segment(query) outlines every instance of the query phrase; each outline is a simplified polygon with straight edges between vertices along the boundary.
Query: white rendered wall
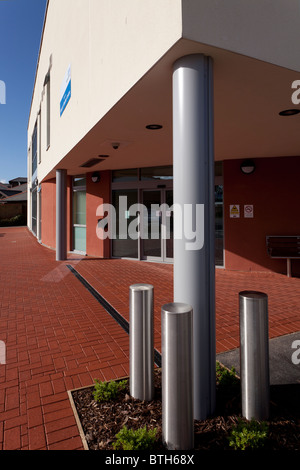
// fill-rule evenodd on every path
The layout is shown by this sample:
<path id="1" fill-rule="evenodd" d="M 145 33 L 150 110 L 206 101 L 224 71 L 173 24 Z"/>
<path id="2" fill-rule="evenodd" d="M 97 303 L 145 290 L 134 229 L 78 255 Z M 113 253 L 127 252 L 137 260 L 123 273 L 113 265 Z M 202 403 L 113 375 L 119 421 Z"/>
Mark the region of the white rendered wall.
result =
<path id="1" fill-rule="evenodd" d="M 166 52 L 181 36 L 182 29 L 181 0 L 155 0 L 155 9 L 151 0 L 50 0 L 41 48 L 28 129 L 28 137 L 30 141 L 39 108 L 41 105 L 42 125 L 42 161 L 38 169 L 38 178 L 40 182 L 49 172 L 124 95 Z M 44 79 L 49 67 L 50 56 L 52 56 L 51 81 L 51 146 L 46 152 L 46 97 L 43 93 Z M 62 116 L 59 111 L 61 83 L 70 64 L 71 68 L 71 98 Z"/>
<path id="2" fill-rule="evenodd" d="M 38 166 L 38 180 L 45 178 L 74 147 L 153 66 L 183 38 L 198 46 L 197 52 L 201 53 L 203 45 L 214 47 L 294 70 L 300 70 L 300 54 L 297 46 L 300 28 L 300 2 L 296 0 L 157 0 L 63 0 L 50 0 L 47 15 L 35 85 L 28 130 L 29 143 L 38 113 L 41 106 L 42 142 L 42 162 Z M 49 60 L 52 55 L 51 79 L 51 146 L 46 152 L 46 98 L 43 92 L 44 79 L 49 67 Z M 71 66 L 72 92 L 71 98 L 61 118 L 59 111 L 61 83 L 69 66 Z M 87 149 L 86 160 L 93 157 Z"/>

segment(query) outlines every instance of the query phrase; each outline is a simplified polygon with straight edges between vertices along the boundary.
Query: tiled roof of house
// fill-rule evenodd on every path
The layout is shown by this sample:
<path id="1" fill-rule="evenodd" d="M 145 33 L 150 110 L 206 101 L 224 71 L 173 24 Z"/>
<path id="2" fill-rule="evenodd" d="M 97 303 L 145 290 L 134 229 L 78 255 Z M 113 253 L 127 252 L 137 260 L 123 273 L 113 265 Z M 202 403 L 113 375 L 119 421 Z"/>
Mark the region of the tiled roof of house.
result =
<path id="1" fill-rule="evenodd" d="M 16 202 L 27 201 L 27 184 L 22 184 L 22 185 L 15 187 L 12 189 L 3 189 L 0 187 L 0 203 L 5 203 Z M 1 195 L 5 196 L 1 198 Z"/>

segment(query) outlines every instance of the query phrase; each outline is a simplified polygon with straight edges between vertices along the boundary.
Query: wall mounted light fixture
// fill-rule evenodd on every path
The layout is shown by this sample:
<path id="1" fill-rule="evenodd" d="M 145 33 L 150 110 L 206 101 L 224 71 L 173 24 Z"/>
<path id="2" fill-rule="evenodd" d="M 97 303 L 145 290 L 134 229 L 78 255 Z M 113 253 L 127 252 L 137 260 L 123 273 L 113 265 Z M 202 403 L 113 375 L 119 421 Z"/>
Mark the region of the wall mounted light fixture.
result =
<path id="1" fill-rule="evenodd" d="M 253 160 L 248 159 L 243 161 L 240 168 L 241 168 L 242 173 L 247 174 L 252 174 L 255 170 L 255 164 Z"/>
<path id="2" fill-rule="evenodd" d="M 94 172 L 92 175 L 92 182 L 95 183 L 96 183 L 100 181 L 100 173 L 98 172 Z"/>

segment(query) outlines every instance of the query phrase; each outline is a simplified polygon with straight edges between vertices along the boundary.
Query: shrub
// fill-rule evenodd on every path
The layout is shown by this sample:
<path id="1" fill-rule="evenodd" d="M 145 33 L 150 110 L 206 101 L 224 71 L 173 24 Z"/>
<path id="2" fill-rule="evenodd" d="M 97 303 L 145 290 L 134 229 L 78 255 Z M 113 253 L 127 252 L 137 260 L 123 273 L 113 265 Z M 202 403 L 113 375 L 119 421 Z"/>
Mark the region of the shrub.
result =
<path id="1" fill-rule="evenodd" d="M 257 448 L 263 447 L 268 436 L 268 426 L 266 422 L 260 422 L 253 420 L 245 422 L 240 419 L 237 425 L 233 428 L 229 437 L 229 445 L 236 450 L 259 449 Z"/>
<path id="2" fill-rule="evenodd" d="M 18 215 L 8 219 L 1 219 L 0 221 L 0 225 L 1 227 L 14 226 L 19 226 L 26 225 L 27 223 L 27 217 L 22 215 Z"/>
<path id="3" fill-rule="evenodd" d="M 153 429 L 147 430 L 146 426 L 143 427 L 136 430 L 129 429 L 124 425 L 123 427 L 116 436 L 117 439 L 113 446 L 115 450 L 150 450 L 153 448 L 156 438 L 157 429 Z"/>
<path id="4" fill-rule="evenodd" d="M 122 390 L 124 390 L 127 384 L 127 380 L 120 381 L 116 382 L 116 381 L 103 382 L 96 380 L 95 381 L 95 385 L 93 393 L 94 399 L 99 402 L 115 399 Z"/>
<path id="5" fill-rule="evenodd" d="M 220 386 L 225 386 L 238 383 L 239 382 L 237 377 L 236 374 L 235 368 L 233 367 L 229 370 L 223 366 L 218 362 L 216 364 L 216 374 L 217 380 Z"/>
<path id="6" fill-rule="evenodd" d="M 237 378 L 236 373 L 234 367 L 233 367 L 229 370 L 221 365 L 221 364 L 217 362 L 216 365 L 216 378 L 218 385 L 219 390 L 223 391 L 234 390 L 238 390 L 240 386 L 240 382 L 238 376 Z"/>

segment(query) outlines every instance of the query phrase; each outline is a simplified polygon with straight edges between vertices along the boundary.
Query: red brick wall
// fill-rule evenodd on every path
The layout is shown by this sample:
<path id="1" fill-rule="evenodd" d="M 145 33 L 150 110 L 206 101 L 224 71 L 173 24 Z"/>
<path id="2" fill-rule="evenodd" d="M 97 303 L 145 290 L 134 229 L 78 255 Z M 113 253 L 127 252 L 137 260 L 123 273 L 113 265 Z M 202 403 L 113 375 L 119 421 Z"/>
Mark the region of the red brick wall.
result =
<path id="1" fill-rule="evenodd" d="M 257 168 L 252 175 L 243 175 L 240 169 L 242 160 L 234 160 L 224 161 L 224 218 L 225 240 L 225 268 L 235 270 L 252 271 L 250 270 L 263 271 L 269 270 L 281 273 L 286 273 L 286 261 L 270 259 L 266 249 L 266 235 L 300 235 L 300 200 L 299 191 L 300 157 L 288 157 L 284 158 L 264 158 L 254 160 Z M 244 207 L 243 206 L 251 203 L 254 207 L 254 218 L 244 218 Z M 240 204 L 240 218 L 230 218 L 230 207 L 234 204 Z M 300 260 L 294 260 L 292 264 L 292 270 L 294 274 L 300 274 Z"/>

